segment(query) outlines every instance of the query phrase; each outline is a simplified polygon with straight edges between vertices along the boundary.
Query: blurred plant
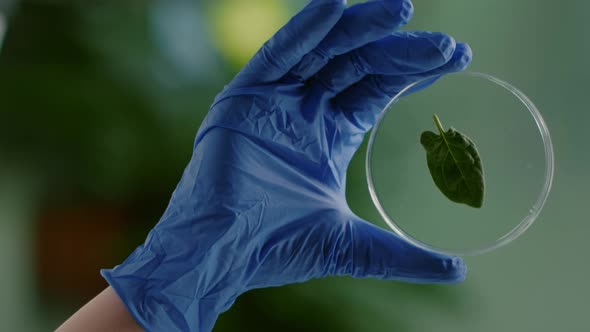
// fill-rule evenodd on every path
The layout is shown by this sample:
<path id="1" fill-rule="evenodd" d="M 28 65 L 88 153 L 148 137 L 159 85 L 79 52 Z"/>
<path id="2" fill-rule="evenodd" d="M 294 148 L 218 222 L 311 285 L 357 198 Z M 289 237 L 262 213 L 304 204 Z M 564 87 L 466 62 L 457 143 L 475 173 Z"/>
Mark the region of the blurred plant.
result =
<path id="1" fill-rule="evenodd" d="M 3 41 L 7 26 L 7 20 L 5 15 L 1 10 L 0 12 L 0 52 L 2 49 Z"/>
<path id="2" fill-rule="evenodd" d="M 0 107 L 3 119 L 0 123 L 0 152 L 22 165 L 34 165 L 32 172 L 41 175 L 52 195 L 58 193 L 112 200 L 128 199 L 152 192 L 169 192 L 179 176 L 190 155 L 194 133 L 219 87 L 205 79 L 179 89 L 165 89 L 154 77 L 152 69 L 155 50 L 151 45 L 147 11 L 149 6 L 125 6 L 114 12 L 123 12 L 130 15 L 102 15 L 101 24 L 92 21 L 92 15 L 106 14 L 112 5 L 105 3 L 102 7 L 62 5 L 25 4 L 14 18 L 0 62 Z M 196 88 L 207 83 L 209 88 Z"/>
<path id="3" fill-rule="evenodd" d="M 0 52 L 1 52 L 5 35 L 8 27 L 8 18 L 16 6 L 17 0 L 0 0 Z"/>
<path id="4" fill-rule="evenodd" d="M 150 3 L 103 3 L 83 6 L 75 3 L 54 4 L 25 2 L 11 20 L 11 26 L 0 61 L 0 153 L 3 167 L 8 163 L 35 177 L 41 193 L 37 204 L 37 266 L 40 289 L 49 289 L 83 299 L 105 283 L 96 272 L 100 268 L 115 265 L 145 238 L 146 231 L 155 223 L 165 207 L 170 194 L 191 154 L 194 135 L 215 94 L 220 88 L 210 76 L 188 82 L 172 71 L 165 82 L 157 79 L 157 74 L 166 70 L 165 62 L 159 60 L 159 50 L 152 44 L 149 20 Z M 57 262 L 69 262 L 68 266 L 82 272 L 69 274 Z M 81 246 L 97 242 L 105 244 L 101 248 Z M 183 84 L 168 84 L 177 78 Z M 97 256 L 97 249 L 103 250 L 103 256 Z M 80 281 L 73 284 L 68 276 Z"/>

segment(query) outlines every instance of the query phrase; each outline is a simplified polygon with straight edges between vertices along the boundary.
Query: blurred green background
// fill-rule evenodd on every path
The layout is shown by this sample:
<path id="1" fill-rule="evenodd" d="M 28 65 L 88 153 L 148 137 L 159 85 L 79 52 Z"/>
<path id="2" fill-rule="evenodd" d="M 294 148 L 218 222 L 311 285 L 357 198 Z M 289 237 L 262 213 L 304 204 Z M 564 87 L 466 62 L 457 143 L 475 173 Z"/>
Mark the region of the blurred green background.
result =
<path id="1" fill-rule="evenodd" d="M 190 155 L 194 136 L 214 97 L 264 41 L 306 2 L 301 0 L 99 1 L 34 1 L 0 0 L 0 215 L 0 324 L 5 331 L 50 331 L 106 286 L 97 270 L 119 263 L 139 244 L 162 213 Z M 495 74 L 519 87 L 537 104 L 548 124 L 554 139 L 557 166 L 552 194 L 539 220 L 518 241 L 493 253 L 467 259 L 469 274 L 465 284 L 450 286 L 423 286 L 345 278 L 333 278 L 280 288 L 253 291 L 240 297 L 234 306 L 219 318 L 215 331 L 587 331 L 590 293 L 587 237 L 590 233 L 590 222 L 584 205 L 588 200 L 590 154 L 586 134 L 590 118 L 586 100 L 590 71 L 586 62 L 590 57 L 590 2 L 535 0 L 461 0 L 433 1 L 415 0 L 415 16 L 408 28 L 445 31 L 473 46 L 474 60 L 471 69 Z M 364 175 L 364 150 L 359 151 L 350 168 L 347 188 L 350 205 L 359 215 L 384 226 L 370 200 Z"/>

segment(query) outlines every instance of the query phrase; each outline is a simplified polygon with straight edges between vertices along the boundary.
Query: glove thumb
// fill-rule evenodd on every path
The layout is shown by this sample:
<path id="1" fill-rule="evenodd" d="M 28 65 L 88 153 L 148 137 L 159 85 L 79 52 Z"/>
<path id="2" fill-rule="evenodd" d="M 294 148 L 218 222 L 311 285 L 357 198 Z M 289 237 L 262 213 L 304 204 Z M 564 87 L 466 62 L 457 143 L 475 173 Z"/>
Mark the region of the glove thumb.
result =
<path id="1" fill-rule="evenodd" d="M 333 271 L 338 275 L 349 275 L 356 278 L 374 278 L 386 280 L 396 280 L 414 283 L 456 283 L 461 282 L 465 279 L 466 271 L 466 266 L 461 258 L 444 255 L 422 249 L 404 240 L 392 232 L 385 230 L 355 216 L 352 220 L 346 222 L 346 227 L 338 227 L 349 234 L 343 234 L 340 238 L 346 241 L 340 241 L 341 246 L 339 250 L 340 257 L 335 260 L 339 265 Z"/>

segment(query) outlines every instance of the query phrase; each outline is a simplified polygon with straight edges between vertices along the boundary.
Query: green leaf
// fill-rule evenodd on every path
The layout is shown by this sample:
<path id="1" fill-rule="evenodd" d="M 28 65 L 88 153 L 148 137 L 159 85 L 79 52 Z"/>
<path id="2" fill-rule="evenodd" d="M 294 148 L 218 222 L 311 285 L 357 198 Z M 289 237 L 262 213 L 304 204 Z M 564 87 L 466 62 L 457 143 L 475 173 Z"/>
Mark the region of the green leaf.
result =
<path id="1" fill-rule="evenodd" d="M 462 203 L 475 208 L 479 208 L 483 205 L 484 191 L 484 173 L 480 157 L 474 143 L 465 135 L 452 128 L 445 132 L 438 117 L 434 114 L 434 121 L 439 131 L 439 135 L 427 130 L 421 134 L 420 141 L 426 151 L 428 168 L 436 185 L 443 194 L 453 202 Z"/>

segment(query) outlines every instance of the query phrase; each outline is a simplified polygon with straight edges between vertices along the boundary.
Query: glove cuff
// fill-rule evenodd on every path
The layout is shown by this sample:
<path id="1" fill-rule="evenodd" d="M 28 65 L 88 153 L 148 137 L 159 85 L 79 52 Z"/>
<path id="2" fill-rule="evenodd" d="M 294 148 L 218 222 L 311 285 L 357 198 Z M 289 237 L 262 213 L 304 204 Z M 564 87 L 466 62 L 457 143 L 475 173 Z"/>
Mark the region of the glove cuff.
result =
<path id="1" fill-rule="evenodd" d="M 176 290 L 169 279 L 176 278 L 167 269 L 162 269 L 163 259 L 158 253 L 163 252 L 156 232 L 151 231 L 145 244 L 140 246 L 121 264 L 111 269 L 102 269 L 100 272 L 103 277 L 115 291 L 139 325 L 146 331 L 170 331 L 207 332 L 211 331 L 220 313 L 226 310 L 233 303 L 217 298 L 199 298 L 189 289 Z"/>

